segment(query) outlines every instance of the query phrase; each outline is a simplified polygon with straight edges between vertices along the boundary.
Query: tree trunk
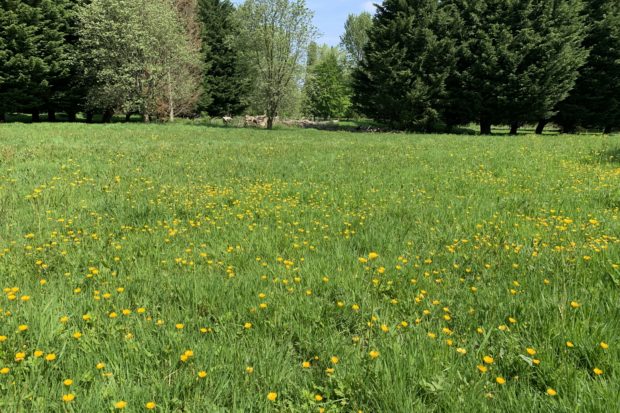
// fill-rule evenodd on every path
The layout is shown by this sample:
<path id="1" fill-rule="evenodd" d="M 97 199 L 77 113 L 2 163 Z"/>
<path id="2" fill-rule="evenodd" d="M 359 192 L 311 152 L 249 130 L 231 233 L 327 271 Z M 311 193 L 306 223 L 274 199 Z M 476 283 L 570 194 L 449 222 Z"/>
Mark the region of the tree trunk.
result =
<path id="1" fill-rule="evenodd" d="M 543 133 L 544 129 L 548 122 L 547 120 L 540 120 L 537 125 L 535 132 L 536 134 L 540 135 Z"/>
<path id="2" fill-rule="evenodd" d="M 39 110 L 34 110 L 31 112 L 32 118 L 32 122 L 39 122 L 40 120 L 40 115 Z"/>
<path id="3" fill-rule="evenodd" d="M 103 114 L 103 120 L 102 118 L 103 123 L 110 123 L 112 120 L 113 115 L 113 111 L 107 108 Z"/>
<path id="4" fill-rule="evenodd" d="M 172 83 L 170 69 L 168 71 L 168 78 L 169 98 L 169 120 L 170 122 L 174 122 L 174 116 L 175 118 L 174 109 L 174 103 L 173 98 Z"/>
<path id="5" fill-rule="evenodd" d="M 126 113 L 125 118 L 125 122 L 130 122 L 130 121 L 132 114 L 130 113 Z"/>
<path id="6" fill-rule="evenodd" d="M 0 112 L 0 123 L 2 123 L 6 121 L 6 116 L 4 112 Z"/>
<path id="7" fill-rule="evenodd" d="M 273 128 L 273 119 L 270 115 L 267 119 L 267 128 L 268 130 L 272 130 Z"/>
<path id="8" fill-rule="evenodd" d="M 491 133 L 491 128 L 492 124 L 491 121 L 484 119 L 483 118 L 480 122 L 480 131 L 481 135 L 490 135 Z"/>
<path id="9" fill-rule="evenodd" d="M 93 112 L 89 112 L 91 111 L 87 112 L 86 113 L 86 122 L 88 123 L 92 123 L 93 121 Z"/>
<path id="10" fill-rule="evenodd" d="M 143 113 L 142 118 L 143 118 L 143 122 L 145 123 L 149 123 L 150 121 L 150 117 L 148 113 Z"/>
<path id="11" fill-rule="evenodd" d="M 70 111 L 68 112 L 67 113 L 68 121 L 71 122 L 75 122 L 77 119 L 76 112 Z"/>
<path id="12" fill-rule="evenodd" d="M 608 125 L 606 126 L 605 127 L 603 133 L 606 134 L 610 134 L 612 131 L 612 127 Z"/>
<path id="13" fill-rule="evenodd" d="M 519 124 L 518 122 L 512 122 L 510 126 L 510 135 L 516 135 L 518 134 Z"/>
<path id="14" fill-rule="evenodd" d="M 56 117 L 55 112 L 53 109 L 49 109 L 48 111 L 48 115 L 47 116 L 48 122 L 54 122 L 56 121 Z"/>

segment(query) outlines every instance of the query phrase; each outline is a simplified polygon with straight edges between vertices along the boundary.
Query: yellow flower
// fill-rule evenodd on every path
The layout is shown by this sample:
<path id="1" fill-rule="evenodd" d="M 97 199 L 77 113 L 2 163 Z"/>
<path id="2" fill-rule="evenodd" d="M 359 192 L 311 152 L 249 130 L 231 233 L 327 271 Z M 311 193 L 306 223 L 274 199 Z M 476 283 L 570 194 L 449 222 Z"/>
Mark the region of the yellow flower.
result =
<path id="1" fill-rule="evenodd" d="M 369 352 L 369 355 L 371 359 L 375 359 L 379 357 L 380 353 L 378 351 L 374 350 L 373 350 Z"/>
<path id="2" fill-rule="evenodd" d="M 317 402 L 321 402 L 323 399 L 323 398 L 320 394 L 316 394 L 314 397 L 314 398 Z"/>
<path id="3" fill-rule="evenodd" d="M 609 348 L 609 345 L 607 343 L 603 342 L 601 342 L 600 345 L 601 348 L 605 350 Z"/>
<path id="4" fill-rule="evenodd" d="M 368 255 L 368 259 L 370 260 L 374 260 L 378 258 L 379 256 L 379 254 L 375 252 L 370 252 Z"/>
<path id="5" fill-rule="evenodd" d="M 35 350 L 33 354 L 35 358 L 39 358 L 39 357 L 43 356 L 44 352 L 40 350 Z"/>
<path id="6" fill-rule="evenodd" d="M 330 360 L 333 364 L 338 364 L 339 362 L 339 358 L 335 356 L 332 356 Z"/>
<path id="7" fill-rule="evenodd" d="M 603 370 L 602 370 L 598 368 L 594 368 L 593 371 L 595 375 L 601 375 L 603 374 Z"/>
<path id="8" fill-rule="evenodd" d="M 571 301 L 570 306 L 574 309 L 576 309 L 580 307 L 582 305 L 580 304 L 579 303 L 575 301 Z"/>
<path id="9" fill-rule="evenodd" d="M 463 348 L 457 348 L 456 350 L 459 354 L 464 355 L 467 353 L 467 350 Z"/>
<path id="10" fill-rule="evenodd" d="M 64 385 L 67 386 L 71 386 L 73 384 L 73 380 L 71 379 L 65 379 L 63 382 Z"/>
<path id="11" fill-rule="evenodd" d="M 476 366 L 478 370 L 482 373 L 486 373 L 488 369 L 483 365 L 478 365 Z"/>
<path id="12" fill-rule="evenodd" d="M 80 332 L 76 332 L 72 334 L 73 338 L 78 339 L 79 339 L 83 336 L 82 335 Z"/>
<path id="13" fill-rule="evenodd" d="M 156 407 L 156 403 L 152 401 L 145 403 L 145 408 L 151 410 L 155 408 Z"/>
<path id="14" fill-rule="evenodd" d="M 201 378 L 205 378 L 207 376 L 207 372 L 205 371 L 199 371 L 198 373 L 198 377 Z"/>
<path id="15" fill-rule="evenodd" d="M 494 363 L 494 359 L 490 356 L 489 357 L 488 355 L 483 357 L 483 361 L 487 364 L 491 364 Z"/>
<path id="16" fill-rule="evenodd" d="M 252 374 L 254 372 L 254 368 L 250 366 L 248 366 L 247 368 L 246 366 L 246 370 L 245 368 L 247 374 Z"/>
<path id="17" fill-rule="evenodd" d="M 244 328 L 247 329 L 251 329 L 252 327 L 252 323 L 248 322 L 247 321 L 244 325 Z"/>
<path id="18" fill-rule="evenodd" d="M 526 351 L 530 356 L 532 356 L 536 354 L 537 353 L 535 349 L 531 348 L 527 348 Z"/>
<path id="19" fill-rule="evenodd" d="M 302 363 L 302 367 L 305 368 L 310 368 L 311 364 L 309 363 L 311 362 L 305 361 Z"/>
<path id="20" fill-rule="evenodd" d="M 113 311 L 114 312 L 110 312 L 109 314 L 109 318 L 113 318 L 112 319 L 117 317 L 118 315 L 117 313 Z"/>
<path id="21" fill-rule="evenodd" d="M 117 409 L 123 409 L 127 406 L 127 402 L 123 401 L 119 401 L 115 403 L 114 406 Z"/>
<path id="22" fill-rule="evenodd" d="M 276 400 L 277 396 L 278 396 L 277 393 L 273 392 L 269 392 L 267 395 L 267 399 L 272 402 Z"/>
<path id="23" fill-rule="evenodd" d="M 45 360 L 48 361 L 52 361 L 56 360 L 57 357 L 56 356 L 54 353 L 50 353 L 45 356 Z"/>
<path id="24" fill-rule="evenodd" d="M 9 374 L 10 370 L 10 368 L 6 367 L 4 367 L 0 369 L 0 374 L 4 375 Z"/>
<path id="25" fill-rule="evenodd" d="M 18 327 L 18 331 L 21 332 L 27 331 L 28 330 L 28 326 L 26 325 L 19 325 Z"/>
<path id="26" fill-rule="evenodd" d="M 64 394 L 62 397 L 62 401 L 67 403 L 72 401 L 75 399 L 75 395 L 72 393 L 67 393 L 69 394 Z"/>
<path id="27" fill-rule="evenodd" d="M 502 377 L 497 377 L 496 380 L 497 383 L 501 385 L 505 384 L 506 382 L 506 380 Z"/>
<path id="28" fill-rule="evenodd" d="M 551 388 L 549 388 L 546 390 L 546 394 L 550 396 L 555 396 L 557 395 L 557 391 Z"/>
<path id="29" fill-rule="evenodd" d="M 180 323 L 177 323 L 175 326 L 176 329 L 180 330 L 184 328 L 184 324 Z"/>
<path id="30" fill-rule="evenodd" d="M 7 336 L 1 335 L 0 336 L 0 342 L 3 342 L 7 340 L 8 338 Z"/>
<path id="31" fill-rule="evenodd" d="M 105 363 L 101 362 L 99 362 L 96 366 L 97 369 L 100 370 L 105 368 Z"/>
<path id="32" fill-rule="evenodd" d="M 15 355 L 15 361 L 23 361 L 25 359 L 26 355 L 24 352 L 17 352 Z"/>

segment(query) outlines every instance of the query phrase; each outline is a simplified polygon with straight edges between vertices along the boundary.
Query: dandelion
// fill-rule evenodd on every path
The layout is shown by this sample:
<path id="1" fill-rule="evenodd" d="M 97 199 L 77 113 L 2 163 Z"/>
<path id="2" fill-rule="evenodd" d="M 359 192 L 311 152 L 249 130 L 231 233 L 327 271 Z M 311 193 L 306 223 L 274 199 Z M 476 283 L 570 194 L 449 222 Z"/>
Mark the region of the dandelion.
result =
<path id="1" fill-rule="evenodd" d="M 66 386 L 71 386 L 73 384 L 73 380 L 71 379 L 66 379 L 63 381 L 63 385 Z"/>
<path id="2" fill-rule="evenodd" d="M 550 396 L 555 396 L 557 395 L 557 391 L 552 388 L 548 388 L 546 391 L 546 394 Z"/>
<path id="3" fill-rule="evenodd" d="M 18 330 L 19 332 L 23 332 L 27 331 L 29 327 L 28 326 L 28 325 L 23 324 L 18 326 Z"/>
<path id="4" fill-rule="evenodd" d="M 245 370 L 247 374 L 252 374 L 254 372 L 254 368 L 250 366 L 247 366 Z"/>
<path id="5" fill-rule="evenodd" d="M 609 346 L 607 343 L 603 342 L 602 341 L 599 345 L 601 349 L 606 350 L 610 347 Z"/>
<path id="6" fill-rule="evenodd" d="M 600 369 L 596 367 L 596 368 L 593 369 L 594 374 L 597 375 L 601 375 L 603 374 L 603 370 Z"/>
<path id="7" fill-rule="evenodd" d="M 532 356 L 536 354 L 538 352 L 535 349 L 531 348 L 527 348 L 526 351 L 528 354 L 528 355 Z"/>
<path id="8" fill-rule="evenodd" d="M 253 323 L 247 322 L 244 325 L 244 329 L 248 329 L 247 330 L 251 329 L 253 325 L 251 324 Z"/>
<path id="9" fill-rule="evenodd" d="M 0 369 L 0 374 L 2 375 L 6 375 L 10 373 L 10 368 L 6 367 L 4 367 Z"/>
<path id="10" fill-rule="evenodd" d="M 278 396 L 277 393 L 273 392 L 269 392 L 267 395 L 267 399 L 270 401 L 274 402 Z"/>
<path id="11" fill-rule="evenodd" d="M 374 260 L 378 258 L 379 256 L 379 254 L 375 252 L 370 252 L 368 255 L 368 259 L 370 260 Z"/>
<path id="12" fill-rule="evenodd" d="M 119 401 L 115 403 L 114 404 L 115 409 L 125 409 L 123 408 L 127 407 L 127 402 L 125 401 Z"/>
<path id="13" fill-rule="evenodd" d="M 506 380 L 502 377 L 498 377 L 495 379 L 498 384 L 502 385 L 506 383 Z"/>
<path id="14" fill-rule="evenodd" d="M 335 356 L 332 356 L 330 359 L 330 361 L 334 364 L 338 364 L 339 362 L 339 358 Z"/>
<path id="15" fill-rule="evenodd" d="M 488 355 L 483 357 L 483 361 L 487 364 L 491 364 L 494 363 L 494 359 L 490 356 L 489 357 Z"/>
<path id="16" fill-rule="evenodd" d="M 478 365 L 476 366 L 478 370 L 482 373 L 486 373 L 488 370 L 486 366 L 482 365 Z"/>
<path id="17" fill-rule="evenodd" d="M 574 309 L 580 308 L 581 304 L 575 301 L 571 301 L 570 304 L 570 306 Z"/>
<path id="18" fill-rule="evenodd" d="M 380 355 L 379 351 L 373 350 L 369 352 L 369 355 L 371 359 L 375 359 L 379 357 Z"/>
<path id="19" fill-rule="evenodd" d="M 465 355 L 467 352 L 467 350 L 463 348 L 457 348 L 456 350 L 458 354 Z"/>
<path id="20" fill-rule="evenodd" d="M 198 375 L 199 378 L 205 378 L 207 376 L 207 372 L 205 371 L 199 371 L 197 375 Z"/>
<path id="21" fill-rule="evenodd" d="M 53 353 L 52 353 L 45 355 L 45 360 L 49 362 L 56 360 L 57 356 Z"/>
<path id="22" fill-rule="evenodd" d="M 155 402 L 151 401 L 150 401 L 146 403 L 145 406 L 146 409 L 151 410 L 155 409 L 157 405 L 156 404 Z"/>
<path id="23" fill-rule="evenodd" d="M 106 365 L 104 364 L 106 363 L 100 362 L 96 364 L 96 368 L 99 370 L 100 370 L 104 369 Z"/>
<path id="24" fill-rule="evenodd" d="M 63 394 L 62 399 L 63 402 L 67 403 L 71 402 L 76 399 L 74 398 L 76 397 L 75 394 L 71 393 L 67 393 L 69 394 Z"/>
<path id="25" fill-rule="evenodd" d="M 303 361 L 305 362 L 302 362 L 302 367 L 306 369 L 311 367 L 311 363 L 307 361 Z"/>
<path id="26" fill-rule="evenodd" d="M 315 401 L 320 402 L 324 399 L 323 398 L 322 395 L 318 394 L 317 393 L 314 397 Z"/>

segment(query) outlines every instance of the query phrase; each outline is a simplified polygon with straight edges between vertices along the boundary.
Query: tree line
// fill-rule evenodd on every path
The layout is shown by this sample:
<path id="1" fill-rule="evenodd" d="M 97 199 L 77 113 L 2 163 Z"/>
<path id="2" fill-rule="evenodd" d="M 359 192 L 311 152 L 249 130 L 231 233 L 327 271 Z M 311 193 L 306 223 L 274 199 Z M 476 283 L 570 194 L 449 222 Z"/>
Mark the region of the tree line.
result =
<path id="1" fill-rule="evenodd" d="M 537 123 L 537 133 L 541 133 L 548 122 L 554 122 L 565 132 L 575 132 L 578 127 L 598 129 L 607 133 L 620 125 L 620 2 L 612 0 L 387 0 L 378 7 L 360 65 L 354 72 L 354 102 L 360 112 L 401 128 L 426 131 L 445 130 L 472 122 L 479 122 L 481 134 L 490 134 L 492 125 L 510 125 L 512 135 L 525 123 Z"/>
<path id="2" fill-rule="evenodd" d="M 30 113 L 35 122 L 44 114 L 52 122 L 60 112 L 73 121 L 82 113 L 89 122 L 97 113 L 105 123 L 116 114 L 140 115 L 144 121 L 205 114 L 212 117 L 256 113 L 266 114 L 269 128 L 278 116 L 307 116 L 319 119 L 366 116 L 400 129 L 427 131 L 449 131 L 460 125 L 479 123 L 483 134 L 490 133 L 492 125 L 510 125 L 512 134 L 525 124 L 535 123 L 539 134 L 550 121 L 567 133 L 581 128 L 598 129 L 608 132 L 620 125 L 620 3 L 616 0 L 384 0 L 373 17 L 368 13 L 348 16 L 338 48 L 317 44 L 313 16 L 303 0 L 246 0 L 237 7 L 227 0 L 0 0 L 0 122 L 10 113 Z"/>

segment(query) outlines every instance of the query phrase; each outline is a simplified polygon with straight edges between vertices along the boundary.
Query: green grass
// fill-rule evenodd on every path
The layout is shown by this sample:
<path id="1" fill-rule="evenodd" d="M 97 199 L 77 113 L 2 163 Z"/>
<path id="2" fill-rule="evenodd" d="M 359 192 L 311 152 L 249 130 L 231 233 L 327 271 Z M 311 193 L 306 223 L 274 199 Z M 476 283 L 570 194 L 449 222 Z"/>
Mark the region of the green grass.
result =
<path id="1" fill-rule="evenodd" d="M 319 412 L 471 412 L 587 412 L 620 411 L 620 136 L 534 136 L 504 137 L 333 133 L 308 130 L 251 130 L 180 125 L 0 124 L 0 296 L 0 369 L 0 408 L 2 412 L 106 412 L 124 400 L 130 412 L 145 411 L 145 402 L 154 401 L 159 412 Z M 485 355 L 495 359 L 485 374 L 477 370 Z M 267 400 L 268 392 L 277 392 L 276 401 Z M 61 401 L 69 393 L 76 395 L 72 402 Z M 362 262 L 373 251 L 380 257 Z M 194 355 L 180 361 L 187 349 Z"/>

